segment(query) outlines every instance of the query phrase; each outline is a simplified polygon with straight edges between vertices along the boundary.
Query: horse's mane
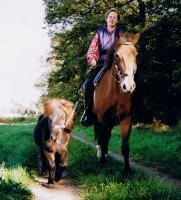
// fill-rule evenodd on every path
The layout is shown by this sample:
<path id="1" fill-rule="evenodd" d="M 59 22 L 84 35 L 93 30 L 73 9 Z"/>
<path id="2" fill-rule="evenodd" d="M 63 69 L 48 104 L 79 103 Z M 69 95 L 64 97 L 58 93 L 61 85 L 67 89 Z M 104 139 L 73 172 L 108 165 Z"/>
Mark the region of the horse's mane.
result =
<path id="1" fill-rule="evenodd" d="M 108 59 L 105 61 L 106 65 L 106 68 L 111 68 L 113 64 L 114 60 L 114 56 L 113 56 L 115 52 L 119 47 L 127 42 L 129 42 L 129 38 L 127 34 L 128 33 L 123 33 L 121 34 L 117 37 L 116 38 L 114 43 L 110 49 L 108 50 L 106 58 Z"/>
<path id="2" fill-rule="evenodd" d="M 106 68 L 111 68 L 114 62 L 114 56 L 113 56 L 116 51 L 120 48 L 120 46 L 128 42 L 131 42 L 132 34 L 128 34 L 127 32 L 123 33 L 122 33 L 116 37 L 115 41 L 111 48 L 108 50 L 106 58 L 108 59 L 105 62 Z"/>
<path id="3" fill-rule="evenodd" d="M 66 127 L 72 129 L 74 124 L 74 112 L 73 108 L 74 104 L 70 101 L 64 99 L 52 98 L 45 101 L 44 100 L 43 107 L 43 115 L 49 117 L 52 121 L 53 124 L 57 124 L 62 125 L 60 124 L 65 124 L 69 127 Z"/>

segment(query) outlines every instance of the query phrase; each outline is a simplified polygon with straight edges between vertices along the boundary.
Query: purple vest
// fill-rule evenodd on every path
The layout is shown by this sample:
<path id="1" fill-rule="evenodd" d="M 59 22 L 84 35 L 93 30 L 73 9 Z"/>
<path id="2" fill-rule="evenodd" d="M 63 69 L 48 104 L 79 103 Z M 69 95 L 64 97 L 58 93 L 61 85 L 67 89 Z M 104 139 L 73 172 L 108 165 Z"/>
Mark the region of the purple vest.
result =
<path id="1" fill-rule="evenodd" d="M 97 32 L 97 33 L 99 37 L 99 62 L 101 65 L 105 65 L 104 64 L 107 59 L 107 52 L 113 47 L 115 40 L 116 36 L 118 36 L 118 34 L 122 32 L 119 28 L 115 29 L 112 33 L 108 32 L 106 27 L 102 27 L 104 28 L 100 28 Z"/>

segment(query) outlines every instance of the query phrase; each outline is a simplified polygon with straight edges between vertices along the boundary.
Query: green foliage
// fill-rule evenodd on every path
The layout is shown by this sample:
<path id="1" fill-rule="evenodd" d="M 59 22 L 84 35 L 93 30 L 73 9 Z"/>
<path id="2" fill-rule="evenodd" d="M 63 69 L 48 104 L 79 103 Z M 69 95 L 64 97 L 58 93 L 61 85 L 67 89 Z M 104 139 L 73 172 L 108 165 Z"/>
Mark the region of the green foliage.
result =
<path id="1" fill-rule="evenodd" d="M 174 177 L 180 178 L 181 172 L 180 166 L 181 164 L 181 147 L 180 142 L 181 140 L 180 129 L 178 128 L 163 132 L 162 133 L 150 130 L 134 128 L 131 135 L 130 140 L 130 157 L 134 160 L 149 166 L 155 167 L 162 172 L 169 174 Z M 110 142 L 110 149 L 120 154 L 121 154 L 121 142 L 120 135 L 118 127 L 115 127 L 112 132 L 112 136 Z M 86 129 L 81 126 L 76 126 L 75 131 L 85 137 L 89 140 L 93 142 L 93 129 L 91 128 Z"/>
<path id="2" fill-rule="evenodd" d="M 51 31 L 52 37 L 52 59 L 56 61 L 56 69 L 50 73 L 48 81 L 48 96 L 55 96 L 67 98 L 74 101 L 79 97 L 82 100 L 81 94 L 77 94 L 77 89 L 80 84 L 88 72 L 86 64 L 86 52 L 92 37 L 97 29 L 104 24 L 104 15 L 107 10 L 112 7 L 117 7 L 121 14 L 121 20 L 119 26 L 130 32 L 142 31 L 141 39 L 138 48 L 139 54 L 138 58 L 137 85 L 137 90 L 135 97 L 134 120 L 139 121 L 148 122 L 152 121 L 154 117 L 161 120 L 166 123 L 175 124 L 180 117 L 181 111 L 179 107 L 181 82 L 180 81 L 181 68 L 180 67 L 181 62 L 179 57 L 180 47 L 180 28 L 181 24 L 180 15 L 180 6 L 179 1 L 171 1 L 167 0 L 155 1 L 140 1 L 132 0 L 128 1 L 104 0 L 95 1 L 89 0 L 78 1 L 72 0 L 44 0 L 46 8 L 46 21 Z M 79 110 L 84 107 L 81 103 Z"/>
<path id="3" fill-rule="evenodd" d="M 180 30 L 181 22 L 181 13 L 172 13 L 167 16 L 162 18 L 153 26 L 144 32 L 142 39 L 140 43 L 139 54 L 139 60 L 137 76 L 137 94 L 139 97 L 137 101 L 138 102 L 135 107 L 137 107 L 137 117 L 142 121 L 150 121 L 154 118 L 160 119 L 164 122 L 171 124 L 175 124 L 181 116 L 180 102 L 181 98 L 181 94 L 180 90 L 181 80 L 179 79 L 179 75 L 181 72 L 181 59 L 179 53 L 181 49 L 181 40 L 180 36 L 181 32 Z"/>

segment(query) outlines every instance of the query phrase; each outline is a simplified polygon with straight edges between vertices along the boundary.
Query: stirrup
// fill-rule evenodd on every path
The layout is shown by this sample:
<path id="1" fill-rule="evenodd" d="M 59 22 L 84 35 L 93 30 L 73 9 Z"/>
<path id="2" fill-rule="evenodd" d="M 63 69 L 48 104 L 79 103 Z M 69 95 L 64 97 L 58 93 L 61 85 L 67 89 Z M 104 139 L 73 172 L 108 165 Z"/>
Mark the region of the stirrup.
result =
<path id="1" fill-rule="evenodd" d="M 84 109 L 84 112 L 80 120 L 80 123 L 85 126 L 91 126 L 93 123 L 92 117 L 90 112 L 87 108 L 85 111 Z"/>

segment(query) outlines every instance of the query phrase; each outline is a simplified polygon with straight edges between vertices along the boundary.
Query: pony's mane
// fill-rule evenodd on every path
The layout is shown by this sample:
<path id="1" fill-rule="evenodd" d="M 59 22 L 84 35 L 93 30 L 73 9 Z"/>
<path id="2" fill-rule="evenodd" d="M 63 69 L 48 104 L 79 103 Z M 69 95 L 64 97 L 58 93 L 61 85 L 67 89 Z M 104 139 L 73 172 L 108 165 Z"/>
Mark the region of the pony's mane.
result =
<path id="1" fill-rule="evenodd" d="M 43 107 L 43 114 L 44 116 L 48 116 L 52 121 L 53 124 L 60 124 L 65 123 L 65 125 L 68 119 L 69 121 L 70 122 L 67 122 L 71 124 L 67 124 L 70 128 L 73 127 L 74 121 L 74 112 L 73 108 L 74 104 L 70 101 L 64 99 L 52 98 L 45 101 L 44 100 Z"/>

